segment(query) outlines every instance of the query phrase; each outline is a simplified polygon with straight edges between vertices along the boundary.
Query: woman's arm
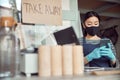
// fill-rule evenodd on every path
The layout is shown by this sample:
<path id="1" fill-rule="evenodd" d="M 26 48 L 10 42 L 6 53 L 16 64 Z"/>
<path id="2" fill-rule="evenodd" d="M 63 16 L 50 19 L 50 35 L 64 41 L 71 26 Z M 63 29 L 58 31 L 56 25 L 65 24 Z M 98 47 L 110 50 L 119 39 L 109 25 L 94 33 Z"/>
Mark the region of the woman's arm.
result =
<path id="1" fill-rule="evenodd" d="M 102 49 L 101 47 L 102 52 L 101 50 L 101 52 L 106 54 L 102 54 L 102 55 L 107 56 L 110 58 L 111 62 L 111 66 L 114 66 L 115 67 L 117 63 L 115 62 L 117 62 L 116 59 L 117 61 L 116 52 L 114 46 L 111 41 L 110 39 L 110 42 L 106 45 L 109 46 Z"/>
<path id="2" fill-rule="evenodd" d="M 112 63 L 110 64 L 115 65 L 116 64 L 116 60 L 114 60 L 110 62 Z"/>
<path id="3" fill-rule="evenodd" d="M 85 56 L 84 59 L 84 64 L 88 64 L 89 62 Z"/>
<path id="4" fill-rule="evenodd" d="M 100 59 L 98 58 L 102 57 L 100 53 L 99 48 L 95 48 L 94 50 L 84 57 L 84 64 L 86 64 L 93 60 L 94 59 Z"/>
<path id="5" fill-rule="evenodd" d="M 114 67 L 118 66 L 117 65 L 117 61 L 115 60 L 117 60 L 115 47 L 114 46 L 111 40 L 110 39 L 111 47 L 111 48 L 116 58 L 116 59 L 111 61 L 111 65 Z"/>

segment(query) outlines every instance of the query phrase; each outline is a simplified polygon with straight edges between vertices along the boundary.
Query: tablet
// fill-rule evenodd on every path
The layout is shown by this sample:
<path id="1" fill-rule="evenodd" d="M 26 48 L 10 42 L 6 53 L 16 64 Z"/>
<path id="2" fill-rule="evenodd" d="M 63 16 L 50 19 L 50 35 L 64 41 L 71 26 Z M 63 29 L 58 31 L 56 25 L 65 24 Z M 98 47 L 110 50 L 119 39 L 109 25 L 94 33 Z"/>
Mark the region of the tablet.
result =
<path id="1" fill-rule="evenodd" d="M 75 43 L 77 45 L 79 45 L 80 44 L 74 30 L 72 26 L 71 27 L 58 31 L 54 33 L 53 33 L 57 42 L 58 45 L 70 44 Z"/>

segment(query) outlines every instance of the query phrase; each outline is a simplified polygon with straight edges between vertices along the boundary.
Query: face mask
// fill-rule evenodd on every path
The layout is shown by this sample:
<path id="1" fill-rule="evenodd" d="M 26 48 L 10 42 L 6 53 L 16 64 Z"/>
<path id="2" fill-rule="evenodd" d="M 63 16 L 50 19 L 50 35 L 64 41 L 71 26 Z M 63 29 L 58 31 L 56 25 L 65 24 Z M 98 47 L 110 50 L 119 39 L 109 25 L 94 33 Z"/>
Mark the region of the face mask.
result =
<path id="1" fill-rule="evenodd" d="M 89 35 L 94 36 L 95 35 L 99 36 L 100 32 L 100 31 L 99 27 L 95 27 L 93 26 L 91 27 L 86 27 L 86 31 Z"/>

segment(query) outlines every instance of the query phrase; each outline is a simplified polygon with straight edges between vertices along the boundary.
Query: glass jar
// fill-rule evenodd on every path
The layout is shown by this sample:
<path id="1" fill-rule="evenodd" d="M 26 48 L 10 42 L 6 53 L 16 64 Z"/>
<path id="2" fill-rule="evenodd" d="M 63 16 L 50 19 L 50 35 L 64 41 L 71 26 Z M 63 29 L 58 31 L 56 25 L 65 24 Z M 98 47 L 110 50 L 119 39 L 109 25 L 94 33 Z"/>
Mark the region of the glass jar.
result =
<path id="1" fill-rule="evenodd" d="M 18 40 L 15 35 L 14 32 L 15 26 L 14 28 L 15 24 L 15 21 L 13 17 L 0 17 L 0 77 L 12 77 L 18 74 L 19 70 L 18 72 L 19 66 L 19 47 Z"/>

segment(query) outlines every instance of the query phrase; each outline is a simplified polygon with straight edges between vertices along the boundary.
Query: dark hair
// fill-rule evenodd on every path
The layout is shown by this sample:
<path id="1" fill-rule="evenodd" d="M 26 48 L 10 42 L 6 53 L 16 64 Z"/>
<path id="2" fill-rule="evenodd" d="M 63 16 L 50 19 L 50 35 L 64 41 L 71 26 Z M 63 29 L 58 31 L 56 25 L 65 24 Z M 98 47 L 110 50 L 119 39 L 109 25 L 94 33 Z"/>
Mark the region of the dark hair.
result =
<path id="1" fill-rule="evenodd" d="M 84 15 L 83 22 L 84 22 L 89 18 L 93 16 L 97 17 L 100 22 L 100 18 L 97 12 L 91 11 L 90 11 L 88 12 Z"/>
<path id="2" fill-rule="evenodd" d="M 97 12 L 91 11 L 87 12 L 84 16 L 83 21 L 83 23 L 89 18 L 94 16 L 98 18 L 99 22 L 101 21 L 100 17 Z M 83 36 L 86 36 L 87 34 L 86 30 L 82 27 L 83 32 Z M 101 37 L 100 33 L 99 36 L 100 37 Z"/>

